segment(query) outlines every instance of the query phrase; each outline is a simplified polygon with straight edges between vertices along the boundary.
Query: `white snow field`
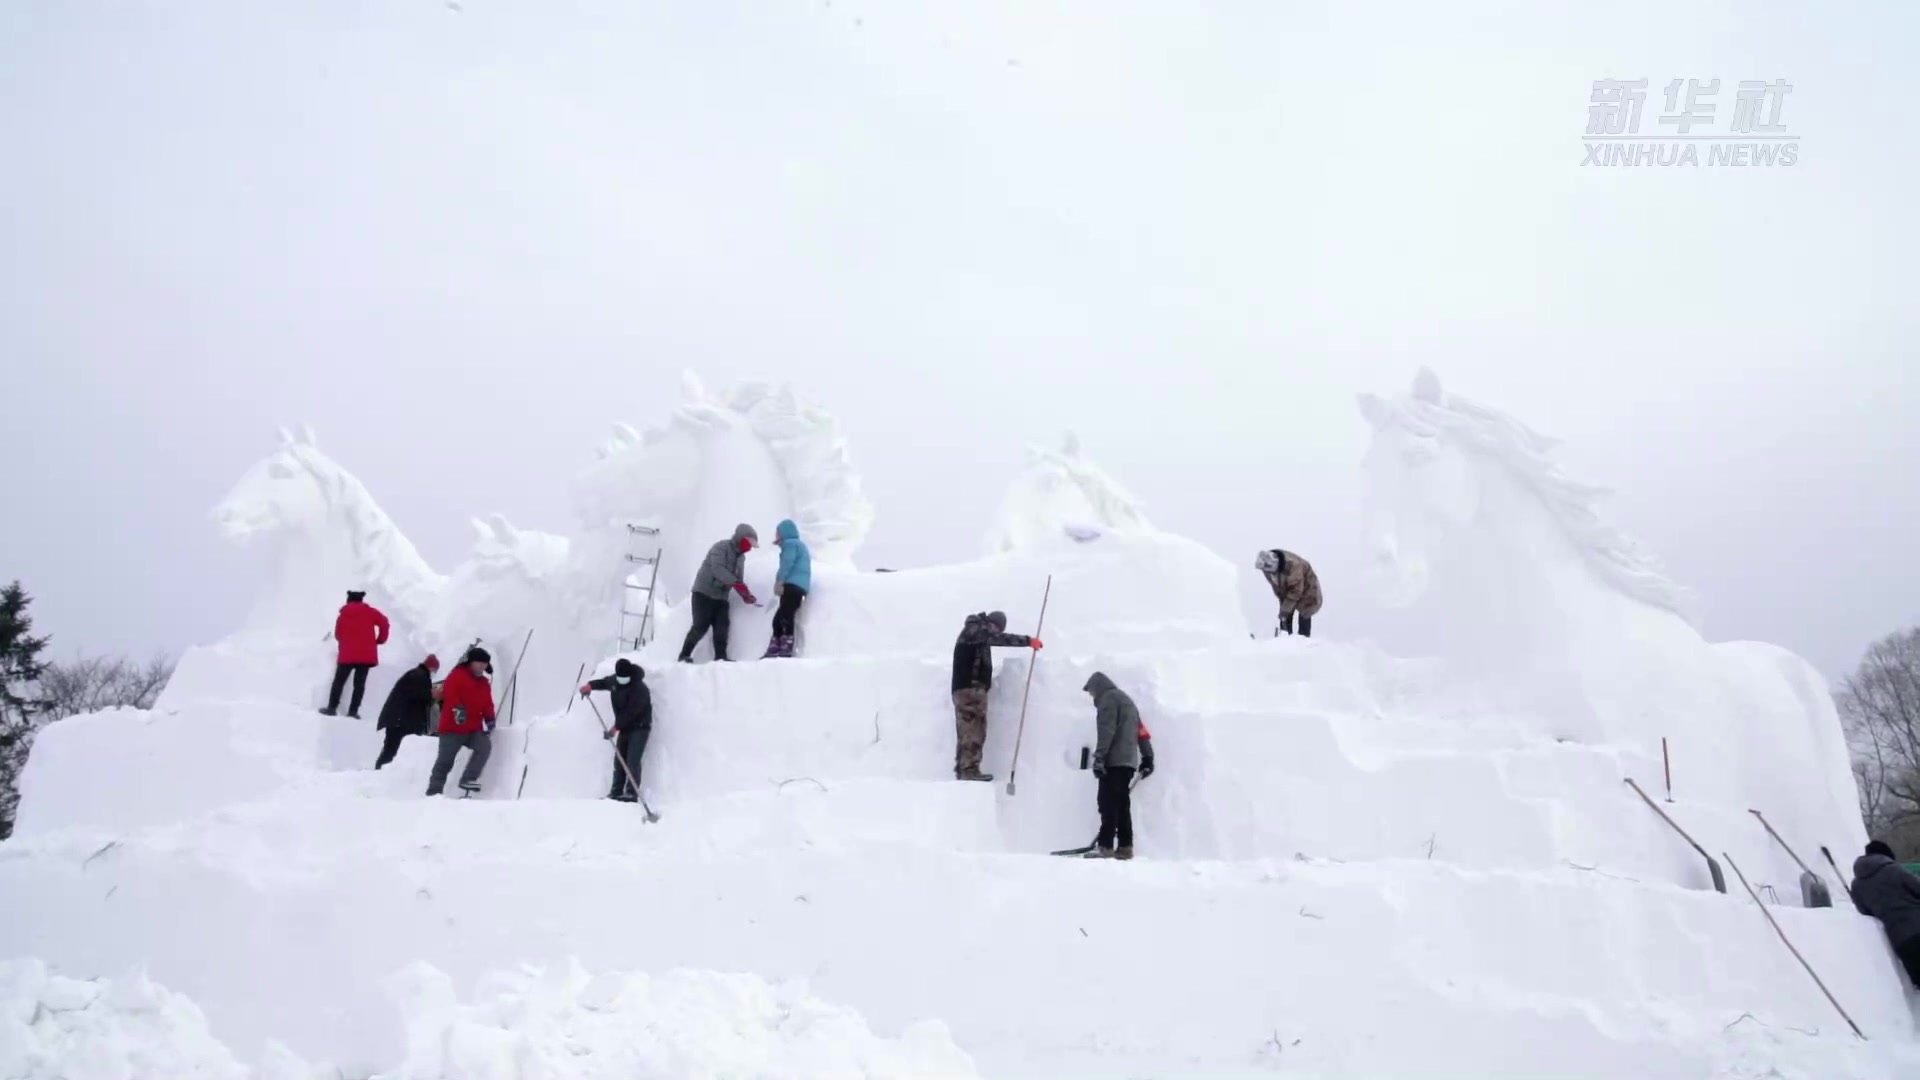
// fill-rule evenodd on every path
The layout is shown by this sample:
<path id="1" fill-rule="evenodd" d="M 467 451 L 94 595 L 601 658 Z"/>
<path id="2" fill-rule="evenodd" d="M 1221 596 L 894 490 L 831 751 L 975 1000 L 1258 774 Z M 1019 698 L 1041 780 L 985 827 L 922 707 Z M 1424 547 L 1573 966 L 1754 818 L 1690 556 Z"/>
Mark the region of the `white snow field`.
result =
<path id="1" fill-rule="evenodd" d="M 807 457 L 831 476 L 757 475 L 754 516 L 714 509 L 718 483 L 637 519 L 659 526 L 681 569 L 744 516 L 767 538 L 781 515 L 819 522 L 836 537 L 802 616 L 802 659 L 762 661 L 768 612 L 736 608 L 736 664 L 673 664 L 685 618 L 675 604 L 641 653 L 657 710 L 643 784 L 660 822 L 602 797 L 612 768 L 591 707 L 567 701 L 575 669 L 611 666 L 614 594 L 541 575 L 618 584 L 631 564 L 564 569 L 620 511 L 594 510 L 562 545 L 518 539 L 444 580 L 520 580 L 472 630 L 380 585 L 428 580 L 381 561 L 417 559 L 391 522 L 318 504 L 280 519 L 232 498 L 222 516 L 282 531 L 283 606 L 189 659 L 157 710 L 76 716 L 42 732 L 26 772 L 18 833 L 0 848 L 0 956 L 27 958 L 0 970 L 0 1077 L 188 1076 L 473 1078 L 835 1076 L 1147 1077 L 1244 1076 L 1890 1078 L 1920 1075 L 1914 1013 L 1878 924 L 1852 912 L 1818 849 L 1849 862 L 1863 842 L 1844 745 L 1824 684 L 1800 659 L 1764 644 L 1708 644 L 1650 558 L 1594 515 L 1593 490 L 1562 477 L 1543 437 L 1422 377 L 1408 395 L 1362 402 L 1376 437 L 1366 468 L 1378 586 L 1433 630 L 1427 656 L 1400 659 L 1337 637 L 1344 582 L 1330 582 L 1321 638 L 1249 640 L 1230 562 L 1154 527 L 1078 450 L 1035 454 L 980 562 L 896 573 L 859 572 L 852 560 L 869 517 L 833 436 Z M 499 728 L 482 799 L 423 798 L 431 742 L 411 738 L 392 767 L 373 773 L 373 714 L 390 678 L 430 647 L 448 658 L 477 633 L 495 645 L 500 684 L 532 625 L 514 721 Z M 1134 793 L 1140 857 L 1131 863 L 1048 857 L 1094 833 L 1093 781 L 1077 762 L 1093 731 L 1085 677 L 1098 668 L 1133 695 L 1153 730 L 1160 770 Z M 1003 607 L 1015 632 L 1032 631 L 1050 573 L 1042 653 L 1001 649 L 986 757 L 994 785 L 952 781 L 951 640 L 967 612 Z M 320 639 L 341 589 L 363 584 L 401 623 L 362 721 L 316 715 L 332 647 Z M 829 434 L 832 422 L 782 390 L 697 398 L 702 430 L 746 440 L 725 412 L 774 402 Z M 1828 879 L 1841 907 L 1803 909 L 1794 866 L 1748 810 L 1757 808 Z M 1747 897 L 1735 864 L 1864 1033 L 1857 1038 Z M 1714 892 L 1705 862 L 1625 785 L 1632 777 L 1725 866 L 1729 894 Z M 760 459 L 689 438 L 668 460 L 694 471 Z M 1005 784 L 1029 668 L 1032 688 L 1014 793 Z M 770 594 L 771 550 L 751 557 L 749 583 Z M 1682 762 L 1666 802 L 1661 737 Z M 314 490 L 371 504 L 363 488 L 334 481 Z M 323 548 L 334 578 L 306 582 Z"/>

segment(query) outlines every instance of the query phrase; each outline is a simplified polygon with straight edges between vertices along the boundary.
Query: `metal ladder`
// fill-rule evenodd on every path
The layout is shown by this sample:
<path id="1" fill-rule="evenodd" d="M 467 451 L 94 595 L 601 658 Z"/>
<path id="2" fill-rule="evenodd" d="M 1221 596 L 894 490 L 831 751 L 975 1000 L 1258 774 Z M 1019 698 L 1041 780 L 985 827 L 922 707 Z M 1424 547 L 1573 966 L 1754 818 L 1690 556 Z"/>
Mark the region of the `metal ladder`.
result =
<path id="1" fill-rule="evenodd" d="M 655 628 L 653 616 L 655 591 L 661 558 L 660 531 L 655 527 L 627 524 L 629 550 L 625 556 L 627 563 L 650 567 L 645 586 L 637 584 L 638 570 L 624 578 L 619 628 L 614 651 L 637 651 L 650 641 Z M 635 593 L 645 594 L 636 600 Z"/>

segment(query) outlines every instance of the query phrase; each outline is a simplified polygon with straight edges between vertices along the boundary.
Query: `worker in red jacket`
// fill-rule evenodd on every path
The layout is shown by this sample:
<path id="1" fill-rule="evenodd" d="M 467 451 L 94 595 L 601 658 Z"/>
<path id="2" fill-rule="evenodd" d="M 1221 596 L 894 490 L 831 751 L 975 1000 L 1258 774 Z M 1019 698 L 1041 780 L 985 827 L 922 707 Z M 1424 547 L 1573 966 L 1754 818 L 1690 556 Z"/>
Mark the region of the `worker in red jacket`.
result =
<path id="1" fill-rule="evenodd" d="M 346 604 L 342 606 L 336 619 L 334 634 L 338 647 L 337 663 L 327 706 L 320 712 L 329 716 L 336 715 L 343 689 L 351 673 L 353 688 L 347 715 L 357 719 L 364 694 L 368 671 L 378 664 L 378 646 L 387 642 L 390 634 L 390 622 L 382 612 L 365 602 L 365 591 L 348 590 Z"/>
<path id="2" fill-rule="evenodd" d="M 442 687 L 438 753 L 426 794 L 430 796 L 440 795 L 461 748 L 470 750 L 468 761 L 458 785 L 469 796 L 480 789 L 479 780 L 491 752 L 490 733 L 495 723 L 494 702 L 487 674 L 490 669 L 490 656 L 484 648 L 474 647 L 467 653 L 459 667 L 450 674 Z"/>

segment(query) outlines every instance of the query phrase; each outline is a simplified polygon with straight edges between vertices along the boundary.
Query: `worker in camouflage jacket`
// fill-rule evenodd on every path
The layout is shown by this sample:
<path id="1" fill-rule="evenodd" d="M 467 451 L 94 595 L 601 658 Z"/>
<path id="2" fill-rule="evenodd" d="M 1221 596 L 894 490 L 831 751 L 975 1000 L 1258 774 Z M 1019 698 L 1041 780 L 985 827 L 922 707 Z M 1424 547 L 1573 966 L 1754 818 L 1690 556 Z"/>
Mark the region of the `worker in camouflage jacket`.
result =
<path id="1" fill-rule="evenodd" d="M 1007 618 L 1003 611 L 969 614 L 954 646 L 951 684 L 956 724 L 955 777 L 960 780 L 991 781 L 993 777 L 980 771 L 986 733 L 989 691 L 992 683 L 992 647 L 1026 647 L 1037 650 L 1044 646 L 1039 638 L 1005 633 Z"/>
<path id="2" fill-rule="evenodd" d="M 1273 590 L 1280 606 L 1277 632 L 1295 633 L 1295 620 L 1298 615 L 1298 635 L 1305 637 L 1311 636 L 1312 617 L 1321 609 L 1323 599 L 1319 580 L 1310 563 L 1299 555 L 1280 549 L 1259 552 L 1255 564 Z"/>

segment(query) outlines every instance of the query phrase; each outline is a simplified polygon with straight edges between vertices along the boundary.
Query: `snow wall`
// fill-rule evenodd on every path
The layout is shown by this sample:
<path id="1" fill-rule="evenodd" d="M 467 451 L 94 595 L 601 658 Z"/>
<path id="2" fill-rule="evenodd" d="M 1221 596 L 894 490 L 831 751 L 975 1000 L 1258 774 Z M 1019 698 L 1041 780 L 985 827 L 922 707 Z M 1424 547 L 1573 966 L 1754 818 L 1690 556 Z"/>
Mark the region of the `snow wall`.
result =
<path id="1" fill-rule="evenodd" d="M 135 967 L 203 1009 L 207 1028 L 246 1069 L 507 1077 L 579 1075 L 538 1056 L 553 1032 L 588 1032 L 618 986 L 637 996 L 619 1029 L 680 1013 L 644 1001 L 649 979 L 754 977 L 738 994 L 696 993 L 705 1052 L 802 999 L 846 1025 L 847 1054 L 814 1057 L 797 1075 L 1238 1075 L 1254 1073 L 1642 1077 L 1901 1077 L 1920 1070 L 1910 1003 L 1877 924 L 1846 909 L 1800 908 L 1796 867 L 1747 811 L 1758 808 L 1804 856 L 1826 845 L 1848 859 L 1863 839 L 1828 738 L 1837 727 L 1816 675 L 1770 646 L 1710 646 L 1677 614 L 1595 568 L 1589 536 L 1525 501 L 1508 459 L 1471 443 L 1414 446 L 1413 455 L 1455 455 L 1443 498 L 1397 472 L 1406 433 L 1382 426 L 1373 459 L 1382 573 L 1410 578 L 1409 612 L 1438 603 L 1461 635 L 1501 635 L 1499 619 L 1529 619 L 1504 672 L 1484 641 L 1436 640 L 1433 657 L 1406 659 L 1340 640 L 1247 639 L 1228 563 L 1184 540 L 1144 530 L 1031 530 L 1028 544 L 978 563 L 889 575 L 823 567 L 802 620 L 803 659 L 759 662 L 767 612 L 738 609 L 736 664 L 674 664 L 675 616 L 641 660 L 658 712 L 643 779 L 658 825 L 603 796 L 612 766 L 592 708 L 560 695 L 499 729 L 482 799 L 422 799 L 433 747 L 417 738 L 377 774 L 372 722 L 323 717 L 280 696 L 305 666 L 172 694 L 165 709 L 79 716 L 46 729 L 28 766 L 17 838 L 0 847 L 0 956 L 35 956 L 66 978 L 116 980 Z M 1154 731 L 1160 770 L 1135 791 L 1139 860 L 1097 864 L 1040 854 L 1091 838 L 1094 784 L 1077 762 L 1093 731 L 1084 677 L 1098 668 L 1132 694 Z M 1000 650 L 986 757 L 994 785 L 954 783 L 948 675 L 952 637 L 966 612 L 1002 607 L 1016 632 L 1032 630 L 1050 572 L 1044 651 Z M 1743 893 L 1736 864 L 1869 1037 L 1858 1042 Z M 1705 862 L 1631 792 L 1631 777 L 1726 866 L 1731 895 L 1714 893 Z M 581 1035 L 588 1063 L 679 1060 Z M 1517 534 L 1526 559 L 1462 563 L 1471 548 Z M 1672 803 L 1664 795 L 1661 734 L 1678 750 Z M 1572 640 L 1613 682 L 1561 662 Z M 1446 586 L 1474 573 L 1491 608 Z M 749 578 L 764 596 L 771 560 L 755 560 Z M 1479 414 L 1416 389 L 1412 401 Z M 1005 784 L 1019 734 L 1018 787 Z"/>

